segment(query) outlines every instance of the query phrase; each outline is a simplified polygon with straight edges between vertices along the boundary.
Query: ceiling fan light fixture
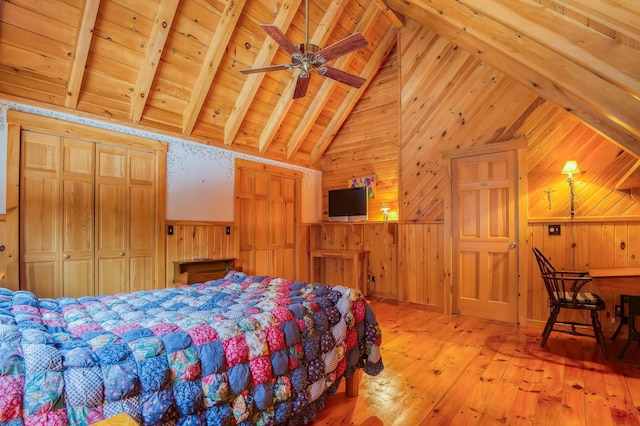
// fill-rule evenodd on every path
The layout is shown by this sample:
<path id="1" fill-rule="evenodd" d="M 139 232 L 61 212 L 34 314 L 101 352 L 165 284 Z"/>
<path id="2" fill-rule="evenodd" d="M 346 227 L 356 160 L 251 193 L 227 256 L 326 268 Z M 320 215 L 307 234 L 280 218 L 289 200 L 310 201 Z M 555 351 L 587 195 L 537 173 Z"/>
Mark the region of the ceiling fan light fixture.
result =
<path id="1" fill-rule="evenodd" d="M 276 65 L 240 70 L 241 73 L 246 74 L 297 68 L 301 69 L 295 89 L 293 98 L 297 99 L 305 96 L 311 71 L 315 70 L 322 76 L 355 88 L 360 88 L 366 80 L 359 76 L 334 68 L 328 69 L 324 63 L 368 45 L 366 39 L 359 33 L 354 33 L 327 47 L 323 48 L 309 42 L 309 32 L 308 28 L 309 22 L 308 4 L 307 0 L 305 18 L 305 43 L 296 44 L 289 40 L 286 36 L 278 27 L 268 24 L 261 24 L 260 27 L 281 47 L 291 55 L 291 64 Z"/>

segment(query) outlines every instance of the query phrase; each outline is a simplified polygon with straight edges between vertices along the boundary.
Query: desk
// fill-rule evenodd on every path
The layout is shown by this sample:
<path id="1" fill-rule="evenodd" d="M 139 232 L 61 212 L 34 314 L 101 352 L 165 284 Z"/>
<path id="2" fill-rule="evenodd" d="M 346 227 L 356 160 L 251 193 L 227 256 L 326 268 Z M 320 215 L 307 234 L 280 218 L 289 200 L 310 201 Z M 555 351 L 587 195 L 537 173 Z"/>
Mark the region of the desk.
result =
<path id="1" fill-rule="evenodd" d="M 590 269 L 588 272 L 600 292 L 623 294 L 633 296 L 640 296 L 640 268 L 605 268 L 601 269 Z"/>
<path id="2" fill-rule="evenodd" d="M 640 341 L 640 330 L 637 329 L 635 319 L 640 313 L 638 309 L 640 297 L 640 268 L 607 268 L 605 269 L 593 269 L 589 270 L 589 274 L 596 285 L 601 292 L 622 294 L 630 296 L 628 324 L 629 330 L 629 339 L 618 357 L 621 361 L 632 340 Z M 622 321 L 614 335 L 614 339 L 623 323 Z"/>
<path id="3" fill-rule="evenodd" d="M 313 281 L 325 284 L 325 275 L 323 259 L 329 258 L 334 259 L 351 261 L 353 264 L 353 280 L 351 284 L 346 284 L 346 286 L 357 288 L 366 296 L 366 281 L 365 277 L 368 261 L 368 251 L 356 250 L 341 250 L 319 249 L 312 249 L 310 252 L 310 281 Z M 319 277 L 317 273 L 319 270 Z"/>

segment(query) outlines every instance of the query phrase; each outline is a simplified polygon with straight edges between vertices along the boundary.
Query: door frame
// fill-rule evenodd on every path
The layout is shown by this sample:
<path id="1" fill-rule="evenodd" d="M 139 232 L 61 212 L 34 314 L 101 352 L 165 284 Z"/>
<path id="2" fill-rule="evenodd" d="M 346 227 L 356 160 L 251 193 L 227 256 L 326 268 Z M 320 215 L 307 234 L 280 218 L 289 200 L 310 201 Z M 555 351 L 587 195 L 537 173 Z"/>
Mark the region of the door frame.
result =
<path id="1" fill-rule="evenodd" d="M 452 202 L 453 198 L 452 175 L 452 159 L 508 151 L 515 151 L 516 157 L 516 192 L 517 202 L 515 218 L 517 236 L 516 240 L 518 279 L 517 324 L 526 323 L 527 304 L 528 296 L 526 292 L 529 272 L 527 258 L 529 246 L 527 235 L 528 201 L 526 164 L 528 142 L 523 138 L 516 138 L 508 141 L 483 145 L 482 146 L 443 152 L 442 157 L 445 174 L 444 203 L 444 220 L 445 236 L 444 240 L 445 292 L 445 314 L 453 314 L 457 283 L 455 279 L 453 267 L 453 227 L 455 222 L 452 217 Z"/>

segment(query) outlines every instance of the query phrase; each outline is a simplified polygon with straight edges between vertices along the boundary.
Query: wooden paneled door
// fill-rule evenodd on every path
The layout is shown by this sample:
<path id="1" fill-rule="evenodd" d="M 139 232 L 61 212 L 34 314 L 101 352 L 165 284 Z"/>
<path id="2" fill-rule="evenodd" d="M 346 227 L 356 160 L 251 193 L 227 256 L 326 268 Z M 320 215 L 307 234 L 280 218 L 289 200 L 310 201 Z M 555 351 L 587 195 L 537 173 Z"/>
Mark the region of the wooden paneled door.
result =
<path id="1" fill-rule="evenodd" d="M 22 254 L 21 281 L 27 289 L 42 297 L 79 296 L 93 294 L 94 279 L 93 254 L 94 245 L 93 222 L 94 188 L 93 184 L 94 168 L 94 143 L 63 138 L 59 136 L 22 131 L 22 144 L 21 221 Z"/>
<path id="2" fill-rule="evenodd" d="M 518 268 L 516 200 L 516 151 L 507 151 L 452 159 L 452 252 L 453 274 L 452 278 L 454 311 L 464 316 L 516 323 L 518 310 Z"/>
<path id="3" fill-rule="evenodd" d="M 235 201 L 235 222 L 238 229 L 238 260 L 237 265 L 242 267 L 244 272 L 252 274 L 294 278 L 296 273 L 296 237 L 299 232 L 298 228 L 300 209 L 299 203 L 301 179 L 300 172 L 237 159 L 236 170 Z"/>

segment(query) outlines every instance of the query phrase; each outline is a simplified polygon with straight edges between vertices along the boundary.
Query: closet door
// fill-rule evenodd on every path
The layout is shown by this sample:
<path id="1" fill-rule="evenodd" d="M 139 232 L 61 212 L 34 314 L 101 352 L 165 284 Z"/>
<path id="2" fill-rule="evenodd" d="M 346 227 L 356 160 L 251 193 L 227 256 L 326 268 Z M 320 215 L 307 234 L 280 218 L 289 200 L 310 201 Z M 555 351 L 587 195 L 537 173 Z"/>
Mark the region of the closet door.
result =
<path id="1" fill-rule="evenodd" d="M 128 271 L 129 291 L 148 290 L 158 287 L 154 278 L 155 240 L 155 214 L 156 196 L 155 167 L 155 153 L 130 150 L 129 155 L 128 214 Z"/>
<path id="2" fill-rule="evenodd" d="M 23 131 L 21 146 L 21 189 L 20 194 L 21 216 L 20 220 L 21 236 L 21 257 L 20 280 L 26 290 L 33 292 L 41 297 L 57 297 L 62 294 L 61 261 L 58 251 L 60 243 L 60 156 L 60 138 L 49 135 L 45 135 Z"/>
<path id="3" fill-rule="evenodd" d="M 42 297 L 78 296 L 92 294 L 93 288 L 93 179 L 94 149 L 93 144 L 52 135 L 23 131 L 21 137 L 21 189 L 20 193 L 21 211 L 20 225 L 21 231 L 21 287 Z"/>
<path id="4" fill-rule="evenodd" d="M 111 294 L 128 291 L 129 287 L 127 268 L 128 263 L 127 252 L 129 235 L 125 230 L 129 227 L 128 218 L 127 176 L 128 162 L 127 149 L 99 144 L 96 148 L 96 220 L 95 224 L 96 246 L 96 295 Z"/>
<path id="5" fill-rule="evenodd" d="M 97 144 L 96 151 L 97 160 L 96 183 L 96 274 L 97 280 L 96 293 L 101 294 L 147 290 L 157 287 L 154 279 L 155 233 L 155 153 Z"/>
<path id="6" fill-rule="evenodd" d="M 62 205 L 62 281 L 63 285 L 62 296 L 77 297 L 93 294 L 94 286 L 94 234 L 93 230 L 94 216 L 94 161 L 95 144 L 88 142 L 63 138 L 62 185 L 61 191 Z"/>

